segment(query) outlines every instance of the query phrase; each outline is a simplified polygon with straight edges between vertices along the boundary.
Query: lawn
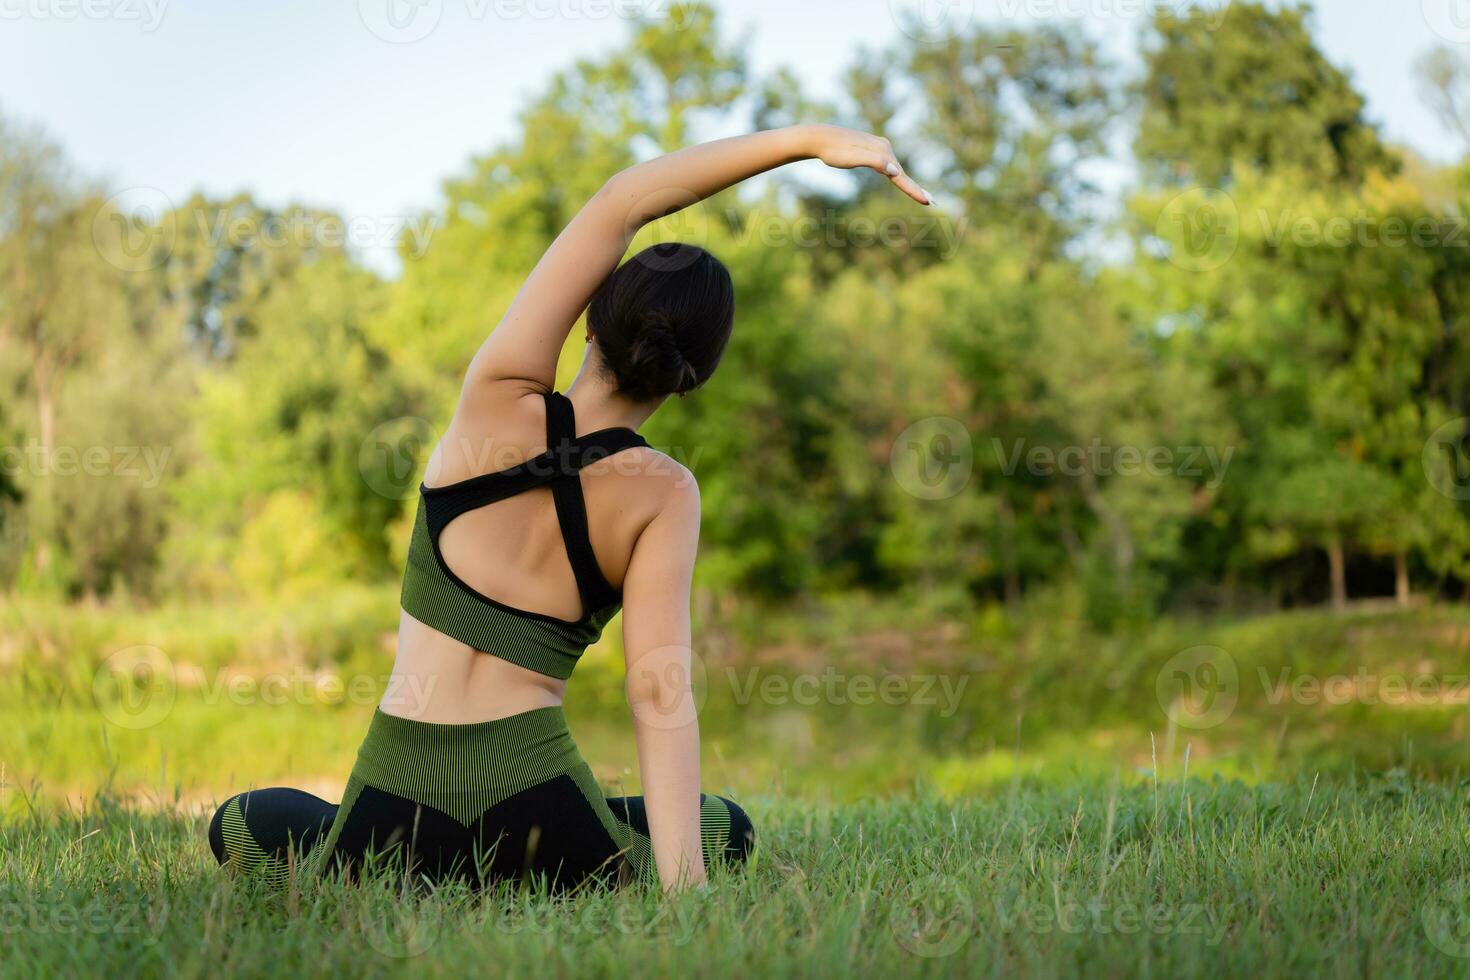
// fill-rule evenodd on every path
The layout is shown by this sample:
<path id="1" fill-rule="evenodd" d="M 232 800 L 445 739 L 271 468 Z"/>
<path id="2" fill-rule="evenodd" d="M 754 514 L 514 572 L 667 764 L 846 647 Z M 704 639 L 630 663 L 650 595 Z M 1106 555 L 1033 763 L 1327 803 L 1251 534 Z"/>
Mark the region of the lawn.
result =
<path id="1" fill-rule="evenodd" d="M 5 975 L 284 976 L 832 976 L 967 976 L 1136 977 L 1465 976 L 1470 970 L 1470 868 L 1465 839 L 1470 796 L 1461 788 L 1387 780 L 1340 785 L 1251 786 L 1227 780 L 1144 781 L 1055 788 L 1019 784 L 987 798 L 866 801 L 833 806 L 763 799 L 750 801 L 761 832 L 755 863 L 741 876 L 717 875 L 709 892 L 666 902 L 647 892 L 588 893 L 566 901 L 528 890 L 418 892 L 387 876 L 356 887 L 307 879 L 287 893 L 219 874 L 203 841 L 204 818 L 129 809 L 101 797 L 79 812 L 39 810 L 8 822 L 0 858 L 0 911 Z"/>
<path id="2" fill-rule="evenodd" d="M 423 892 L 386 877 L 358 887 L 308 880 L 283 894 L 218 872 L 203 837 L 208 812 L 226 794 L 253 786 L 292 784 L 335 800 L 382 684 L 391 649 L 392 596 L 359 589 L 295 607 L 61 607 L 16 601 L 0 609 L 0 975 L 299 975 L 585 975 L 1470 976 L 1470 791 L 1464 746 L 1470 731 L 1470 610 L 1455 605 L 1338 616 L 1312 611 L 1224 621 L 1161 620 L 1140 630 L 1094 635 L 1057 616 L 896 627 L 904 611 L 831 607 L 702 623 L 699 679 L 706 788 L 737 798 L 758 822 L 758 851 L 747 873 L 670 902 L 640 891 L 556 899 L 528 890 Z M 579 669 L 567 701 L 573 734 L 609 790 L 638 791 L 614 629 Z"/>

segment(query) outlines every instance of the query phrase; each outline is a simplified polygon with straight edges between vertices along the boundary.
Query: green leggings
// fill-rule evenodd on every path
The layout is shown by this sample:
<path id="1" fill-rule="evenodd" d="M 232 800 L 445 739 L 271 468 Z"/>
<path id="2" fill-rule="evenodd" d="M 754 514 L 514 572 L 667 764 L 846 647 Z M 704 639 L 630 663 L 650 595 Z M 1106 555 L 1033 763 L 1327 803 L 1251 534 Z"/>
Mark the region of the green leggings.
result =
<path id="1" fill-rule="evenodd" d="M 219 864 L 242 870 L 255 870 L 284 883 L 293 860 L 312 870 L 359 869 L 386 860 L 435 882 L 458 878 L 476 884 L 515 878 L 541 879 L 559 890 L 593 880 L 613 885 L 630 879 L 657 880 L 642 797 L 605 798 L 570 735 L 562 708 L 552 706 L 481 724 L 429 725 L 376 711 L 339 806 L 290 788 L 260 789 L 231 797 L 216 811 L 208 835 Z M 701 825 L 705 862 L 744 862 L 753 844 L 752 824 L 738 805 L 721 797 L 701 795 Z"/>

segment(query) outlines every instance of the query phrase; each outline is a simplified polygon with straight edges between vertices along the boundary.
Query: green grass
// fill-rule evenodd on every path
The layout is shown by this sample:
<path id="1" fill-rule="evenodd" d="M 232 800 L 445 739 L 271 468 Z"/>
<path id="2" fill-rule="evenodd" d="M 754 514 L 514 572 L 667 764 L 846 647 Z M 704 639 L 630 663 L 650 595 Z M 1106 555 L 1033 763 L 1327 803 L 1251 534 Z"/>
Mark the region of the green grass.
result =
<path id="1" fill-rule="evenodd" d="M 1131 977 L 1465 976 L 1470 970 L 1470 852 L 1465 845 L 1470 799 L 1463 789 L 1399 781 L 1340 785 L 1248 786 L 1237 781 L 1091 783 L 1066 790 L 1022 784 L 984 799 L 864 801 L 829 807 L 788 800 L 749 800 L 761 834 L 754 862 L 744 875 L 716 875 L 712 891 L 666 901 L 649 892 L 589 893 L 564 901 L 528 890 L 414 892 L 389 875 L 361 885 L 308 881 L 285 893 L 219 873 L 204 843 L 204 818 L 134 811 L 102 798 L 75 812 L 37 810 L 5 823 L 0 860 L 0 929 L 4 929 L 3 975 L 478 976 L 968 976 Z"/>
<path id="2" fill-rule="evenodd" d="M 1313 610 L 1234 621 L 1163 619 L 1144 628 L 1099 635 L 1060 615 L 910 623 L 906 610 L 842 601 L 777 613 L 745 608 L 699 625 L 704 787 L 739 799 L 757 820 L 761 846 L 749 872 L 670 903 L 644 893 L 587 894 L 570 903 L 529 892 L 408 894 L 391 878 L 354 888 L 308 881 L 284 896 L 220 875 L 203 840 L 208 805 L 249 786 L 294 785 L 336 800 L 391 661 L 395 605 L 387 589 L 351 588 L 289 604 L 65 607 L 19 598 L 0 605 L 0 975 L 119 974 L 198 976 L 221 969 L 246 975 L 605 975 L 1470 976 L 1470 795 L 1465 747 L 1470 736 L 1470 607 L 1452 606 L 1337 616 Z M 574 735 L 599 778 L 616 792 L 639 791 L 615 628 L 581 663 L 566 704 Z M 145 645 L 163 656 L 161 671 L 114 670 L 118 653 Z M 856 696 L 888 677 L 910 685 L 898 700 Z M 923 704 L 913 683 L 929 677 L 958 695 Z M 1409 696 L 1383 696 L 1388 679 L 1417 686 Z M 1198 681 L 1203 701 L 1171 684 L 1181 676 Z M 1189 650 L 1215 649 L 1203 673 Z"/>

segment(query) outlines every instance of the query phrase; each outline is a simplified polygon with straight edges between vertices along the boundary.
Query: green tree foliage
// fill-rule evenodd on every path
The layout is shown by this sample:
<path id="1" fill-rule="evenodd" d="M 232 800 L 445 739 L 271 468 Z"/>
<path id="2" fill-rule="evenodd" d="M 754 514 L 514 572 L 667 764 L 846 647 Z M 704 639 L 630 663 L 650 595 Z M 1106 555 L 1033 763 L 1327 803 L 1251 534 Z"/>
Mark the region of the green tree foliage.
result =
<path id="1" fill-rule="evenodd" d="M 1416 67 L 1416 74 L 1426 102 L 1446 127 L 1460 136 L 1464 141 L 1467 151 L 1470 151 L 1470 53 L 1442 44 L 1426 53 Z"/>
<path id="2" fill-rule="evenodd" d="M 974 220 L 977 235 L 1004 228 L 1010 246 L 1025 248 L 1040 259 L 1056 258 L 1062 245 L 1080 230 L 1083 212 L 1095 190 L 1086 164 L 1104 157 L 1108 133 L 1124 103 L 1114 68 L 1101 54 L 1096 43 L 1076 30 L 1042 26 L 1031 30 L 1002 32 L 979 28 L 937 44 L 914 39 L 859 61 L 848 75 L 848 90 L 854 104 L 855 123 L 887 135 L 913 158 L 911 167 L 925 176 L 929 186 L 951 194 Z M 877 177 L 865 182 L 870 192 L 881 188 Z"/>
<path id="3" fill-rule="evenodd" d="M 177 492 L 182 515 L 188 516 L 173 544 L 175 565 L 193 588 L 226 588 L 232 581 L 251 591 L 266 592 L 334 576 L 377 576 L 391 561 L 390 529 L 403 510 L 398 484 L 370 480 L 363 470 L 364 444 L 420 408 L 407 383 L 393 371 L 385 354 L 368 340 L 365 324 L 382 311 L 385 284 L 340 254 L 302 267 L 275 285 L 261 306 L 259 331 L 241 343 L 232 364 L 201 373 L 196 423 L 203 454 Z"/>
<path id="4" fill-rule="evenodd" d="M 815 119 L 844 121 L 888 134 L 942 207 L 910 205 L 871 175 L 807 182 L 798 170 L 720 196 L 649 227 L 633 247 L 676 238 L 708 246 L 730 267 L 738 293 L 737 329 L 722 369 L 704 390 L 659 412 L 647 435 L 696 472 L 706 510 L 699 575 L 706 597 L 781 600 L 856 591 L 886 592 L 949 610 L 1032 602 L 1105 625 L 1177 605 L 1345 598 L 1384 584 L 1400 593 L 1470 581 L 1470 514 L 1454 492 L 1467 472 L 1455 434 L 1470 410 L 1468 255 L 1454 237 L 1470 197 L 1467 173 L 1384 148 L 1349 80 L 1312 43 L 1309 8 L 1240 2 L 1223 19 L 1159 15 L 1147 37 L 1144 78 L 1131 87 L 1086 33 L 1042 25 L 1006 31 L 980 26 L 937 44 L 908 39 L 855 56 L 831 105 L 811 98 L 790 70 L 759 77 L 709 6 L 688 3 L 631 28 L 620 46 L 554 74 L 521 114 L 516 131 L 445 182 L 441 204 L 423 215 L 428 248 L 404 242 L 402 276 L 385 281 L 327 234 L 336 216 L 234 195 L 141 214 L 73 179 L 56 149 L 33 135 L 0 128 L 0 427 L 6 446 L 148 446 L 171 451 L 158 483 L 64 476 L 53 466 L 0 468 L 0 577 L 75 594 L 111 589 L 265 593 L 397 574 L 412 500 L 364 468 L 379 444 L 425 451 L 453 406 L 469 359 L 551 239 L 611 174 L 645 157 L 722 132 Z M 1132 118 L 1140 182 L 1120 229 L 1103 224 L 1097 176 Z M 1464 80 L 1447 54 L 1424 69 L 1430 97 L 1453 126 Z M 942 494 L 909 478 L 913 463 L 962 467 Z M 559 375 L 568 382 L 583 352 L 574 330 Z M 1121 229 L 1134 254 L 1099 247 Z"/>
<path id="5" fill-rule="evenodd" d="M 126 269 L 111 261 L 120 224 L 109 220 L 112 204 L 70 176 L 58 150 L 39 135 L 5 126 L 0 127 L 0 370 L 0 387 L 17 441 L 7 446 L 6 498 L 25 501 L 5 535 L 18 546 L 8 571 L 35 586 L 67 593 L 102 591 L 119 582 L 146 587 L 165 528 L 167 505 L 155 472 L 140 458 L 146 446 L 164 466 L 184 428 L 171 405 L 188 391 L 178 344 L 164 333 Z"/>
<path id="6" fill-rule="evenodd" d="M 165 305 L 169 326 L 178 329 L 196 351 L 209 358 L 224 359 L 234 356 L 243 342 L 265 328 L 264 310 L 276 289 L 306 265 L 345 254 L 345 223 L 335 215 L 298 206 L 276 209 L 263 207 L 242 193 L 219 201 L 196 194 L 176 210 L 160 219 L 161 232 L 168 245 L 167 255 L 152 274 L 155 281 L 149 284 Z"/>
<path id="7" fill-rule="evenodd" d="M 1288 563 L 1305 548 L 1324 553 L 1333 604 L 1346 603 L 1349 551 L 1391 559 L 1400 600 L 1408 599 L 1411 558 L 1443 576 L 1462 559 L 1468 517 L 1463 503 L 1433 489 L 1422 464 L 1423 449 L 1438 425 L 1468 410 L 1470 387 L 1465 384 L 1463 203 L 1416 158 L 1404 178 L 1395 177 L 1400 165 L 1362 118 L 1362 99 L 1316 49 L 1306 31 L 1310 8 L 1270 10 L 1259 4 L 1237 3 L 1220 31 L 1210 32 L 1199 22 L 1160 15 L 1143 88 L 1145 107 L 1136 149 L 1153 187 L 1136 202 L 1142 250 L 1164 247 L 1136 268 L 1155 321 L 1178 333 L 1178 344 L 1207 371 L 1242 433 L 1240 461 L 1220 494 L 1226 534 L 1215 537 L 1205 566 L 1220 573 L 1275 563 L 1274 589 L 1296 589 Z M 1425 62 L 1424 81 L 1447 124 L 1455 113 L 1459 80 L 1448 56 Z"/>
<path id="8" fill-rule="evenodd" d="M 1143 110 L 1137 144 L 1138 156 L 1154 180 L 1217 185 L 1237 164 L 1259 169 L 1295 168 L 1314 181 L 1357 182 L 1373 170 L 1392 168 L 1394 160 L 1364 116 L 1364 100 L 1345 73 L 1329 62 L 1310 36 L 1311 5 L 1277 7 L 1250 0 L 1232 3 L 1219 21 L 1162 8 L 1154 24 L 1156 35 L 1145 52 L 1147 74 L 1142 84 Z"/>

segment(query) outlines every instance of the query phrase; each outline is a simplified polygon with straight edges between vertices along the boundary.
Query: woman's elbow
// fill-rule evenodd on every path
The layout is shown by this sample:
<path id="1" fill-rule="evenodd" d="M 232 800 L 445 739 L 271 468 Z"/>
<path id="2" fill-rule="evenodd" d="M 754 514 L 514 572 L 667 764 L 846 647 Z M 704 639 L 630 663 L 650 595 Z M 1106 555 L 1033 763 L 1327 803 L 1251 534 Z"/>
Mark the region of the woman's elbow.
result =
<path id="1" fill-rule="evenodd" d="M 697 721 L 698 707 L 694 691 L 686 671 L 679 677 L 671 678 L 660 672 L 648 672 L 630 671 L 626 686 L 628 704 L 637 723 L 656 729 L 676 729 L 683 728 Z"/>

